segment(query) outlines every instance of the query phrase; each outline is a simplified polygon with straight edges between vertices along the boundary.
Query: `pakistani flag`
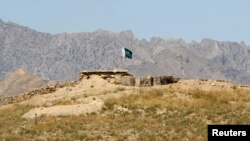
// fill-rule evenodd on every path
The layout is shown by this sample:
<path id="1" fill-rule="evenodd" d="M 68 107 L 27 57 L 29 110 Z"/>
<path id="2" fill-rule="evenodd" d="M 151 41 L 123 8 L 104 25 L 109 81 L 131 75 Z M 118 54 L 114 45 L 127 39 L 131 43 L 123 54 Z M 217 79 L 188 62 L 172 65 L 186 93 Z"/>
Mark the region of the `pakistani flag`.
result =
<path id="1" fill-rule="evenodd" d="M 126 58 L 132 59 L 133 52 L 126 48 L 122 48 L 122 56 Z"/>

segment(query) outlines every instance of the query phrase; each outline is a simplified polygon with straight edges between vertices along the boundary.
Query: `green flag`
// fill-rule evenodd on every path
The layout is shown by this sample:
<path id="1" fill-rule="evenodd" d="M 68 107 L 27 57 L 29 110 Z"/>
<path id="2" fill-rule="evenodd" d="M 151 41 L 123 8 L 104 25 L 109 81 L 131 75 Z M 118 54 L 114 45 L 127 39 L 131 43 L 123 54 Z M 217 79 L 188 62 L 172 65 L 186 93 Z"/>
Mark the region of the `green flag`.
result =
<path id="1" fill-rule="evenodd" d="M 122 56 L 127 58 L 132 59 L 133 52 L 126 48 L 122 48 Z"/>

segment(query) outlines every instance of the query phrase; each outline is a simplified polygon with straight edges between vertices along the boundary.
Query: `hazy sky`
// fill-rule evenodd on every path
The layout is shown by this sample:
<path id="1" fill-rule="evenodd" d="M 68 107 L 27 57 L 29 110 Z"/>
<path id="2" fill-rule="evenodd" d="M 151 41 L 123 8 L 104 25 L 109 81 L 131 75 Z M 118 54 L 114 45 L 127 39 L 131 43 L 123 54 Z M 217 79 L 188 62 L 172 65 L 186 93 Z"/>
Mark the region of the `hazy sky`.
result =
<path id="1" fill-rule="evenodd" d="M 128 29 L 131 29 L 136 37 L 140 39 L 144 38 L 148 39 L 153 36 L 159 36 L 165 38 L 181 38 L 187 41 L 195 40 L 199 41 L 203 38 L 210 38 L 218 40 L 243 41 L 250 43 L 250 0 L 0 0 L 0 18 L 6 22 L 11 21 L 30 27 L 39 31 L 52 33 L 67 32 L 86 32 L 94 31 L 100 28 L 116 32 Z"/>

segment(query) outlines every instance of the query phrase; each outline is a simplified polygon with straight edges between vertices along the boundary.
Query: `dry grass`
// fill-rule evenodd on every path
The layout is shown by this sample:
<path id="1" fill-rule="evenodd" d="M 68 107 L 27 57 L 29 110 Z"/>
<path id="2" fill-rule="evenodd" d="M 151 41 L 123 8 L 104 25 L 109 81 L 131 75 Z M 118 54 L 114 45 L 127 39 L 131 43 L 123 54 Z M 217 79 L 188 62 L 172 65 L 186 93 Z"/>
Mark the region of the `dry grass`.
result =
<path id="1" fill-rule="evenodd" d="M 120 98 L 113 98 L 105 101 L 105 106 L 100 114 L 91 114 L 79 116 L 51 117 L 42 117 L 38 119 L 38 124 L 34 125 L 34 120 L 27 120 L 19 118 L 32 107 L 16 105 L 12 107 L 0 111 L 0 140 L 53 140 L 108 140 L 106 141 L 115 140 L 131 140 L 156 141 L 164 140 L 179 141 L 183 140 L 198 141 L 206 140 L 207 130 L 207 124 L 250 124 L 250 91 L 242 89 L 236 88 L 231 91 L 224 90 L 218 91 L 209 91 L 209 92 L 198 90 L 186 91 L 179 89 L 174 89 L 170 87 L 162 88 L 142 88 L 134 91 L 132 95 L 124 96 Z M 123 92 L 123 88 L 118 88 L 116 92 Z"/>
<path id="2" fill-rule="evenodd" d="M 25 140 L 26 138 L 21 135 L 16 133 L 16 132 L 21 129 L 19 127 L 26 124 L 28 122 L 23 119 L 21 119 L 21 117 L 25 112 L 29 111 L 29 110 L 34 107 L 27 106 L 16 105 L 0 110 L 0 140 L 7 140 L 5 141 L 12 140 Z"/>
<path id="3" fill-rule="evenodd" d="M 127 97 L 123 97 L 119 99 L 110 99 L 106 101 L 106 107 L 111 110 L 115 112 L 115 107 L 119 106 L 126 107 L 132 111 L 130 115 L 134 115 L 140 111 L 141 113 L 135 117 L 142 120 L 146 119 L 153 123 L 153 125 L 159 125 L 158 129 L 161 129 L 164 133 L 165 136 L 160 139 L 175 140 L 181 140 L 185 139 L 192 140 L 206 140 L 206 132 L 207 124 L 250 124 L 250 107 L 249 103 L 250 99 L 250 92 L 242 90 L 235 90 L 232 92 L 224 91 L 226 90 L 220 91 L 206 92 L 198 90 L 191 91 L 184 93 L 169 91 L 169 88 L 164 90 L 158 90 L 140 91 L 140 95 L 131 95 Z M 158 134 L 154 132 L 153 128 L 147 126 L 142 123 L 143 129 L 147 129 L 152 132 L 154 137 Z M 137 130 L 142 134 L 149 135 L 148 133 L 143 133 L 143 131 Z M 136 125 L 138 126 L 139 121 Z"/>

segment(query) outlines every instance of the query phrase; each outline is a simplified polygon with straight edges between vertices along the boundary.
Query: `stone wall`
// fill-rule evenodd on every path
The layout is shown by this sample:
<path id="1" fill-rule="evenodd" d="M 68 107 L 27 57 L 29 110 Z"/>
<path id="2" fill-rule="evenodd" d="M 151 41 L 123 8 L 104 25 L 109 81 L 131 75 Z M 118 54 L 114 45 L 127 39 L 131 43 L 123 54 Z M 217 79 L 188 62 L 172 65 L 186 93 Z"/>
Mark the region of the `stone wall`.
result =
<path id="1" fill-rule="evenodd" d="M 68 82 L 61 84 L 57 84 L 49 86 L 47 86 L 40 88 L 35 89 L 25 93 L 14 96 L 10 96 L 2 98 L 2 100 L 0 97 L 0 104 L 11 104 L 20 102 L 31 98 L 32 96 L 37 95 L 42 95 L 51 93 L 55 92 L 58 88 L 69 87 L 74 87 L 77 83 L 81 81 L 81 79 L 83 79 L 84 78 L 80 76 L 77 80 L 69 82 Z"/>
<path id="2" fill-rule="evenodd" d="M 57 85 L 50 86 L 44 87 L 37 89 L 31 91 L 26 93 L 14 96 L 11 96 L 7 97 L 7 104 L 11 104 L 23 101 L 31 98 L 32 96 L 37 95 L 41 95 L 55 92 L 57 88 L 62 87 L 64 86 L 60 85 L 57 84 Z"/>
<path id="3" fill-rule="evenodd" d="M 165 85 L 178 82 L 179 79 L 177 78 L 172 77 L 174 76 L 161 76 L 159 77 L 154 77 L 154 85 Z"/>
<path id="4" fill-rule="evenodd" d="M 145 77 L 136 77 L 135 84 L 137 86 L 153 86 L 153 77 L 149 76 Z"/>
<path id="5" fill-rule="evenodd" d="M 172 76 L 164 76 L 154 77 L 149 76 L 145 77 L 136 77 L 135 81 L 135 85 L 138 86 L 148 86 L 161 85 L 165 85 L 178 82 L 179 78 L 175 78 Z"/>
<path id="6" fill-rule="evenodd" d="M 120 77 L 122 78 L 121 81 L 121 85 L 130 86 L 135 86 L 135 77 L 131 76 L 122 76 L 124 77 Z"/>

